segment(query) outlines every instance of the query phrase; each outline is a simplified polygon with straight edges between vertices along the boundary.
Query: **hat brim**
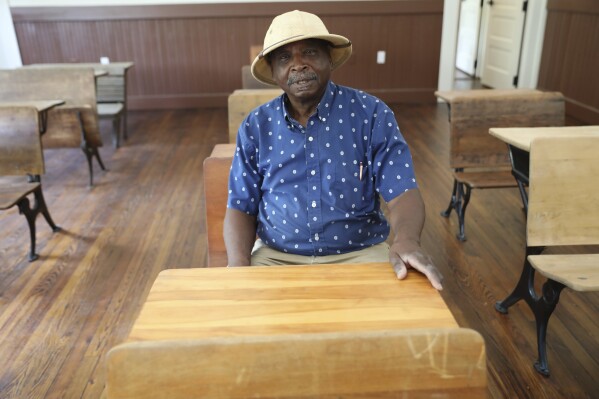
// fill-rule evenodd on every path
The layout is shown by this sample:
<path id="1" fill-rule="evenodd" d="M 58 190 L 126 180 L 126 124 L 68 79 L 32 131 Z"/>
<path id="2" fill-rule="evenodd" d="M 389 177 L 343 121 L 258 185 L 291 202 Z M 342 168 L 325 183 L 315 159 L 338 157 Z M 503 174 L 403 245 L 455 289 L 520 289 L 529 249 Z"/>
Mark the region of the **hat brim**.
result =
<path id="1" fill-rule="evenodd" d="M 272 78 L 272 71 L 265 57 L 268 54 L 278 48 L 290 43 L 308 39 L 319 39 L 327 41 L 331 44 L 330 51 L 332 66 L 333 70 L 344 64 L 350 57 L 352 52 L 352 44 L 348 39 L 339 35 L 329 34 L 327 35 L 300 35 L 291 37 L 277 43 L 263 50 L 254 60 L 251 66 L 252 75 L 258 80 L 264 83 L 277 86 L 277 84 Z"/>

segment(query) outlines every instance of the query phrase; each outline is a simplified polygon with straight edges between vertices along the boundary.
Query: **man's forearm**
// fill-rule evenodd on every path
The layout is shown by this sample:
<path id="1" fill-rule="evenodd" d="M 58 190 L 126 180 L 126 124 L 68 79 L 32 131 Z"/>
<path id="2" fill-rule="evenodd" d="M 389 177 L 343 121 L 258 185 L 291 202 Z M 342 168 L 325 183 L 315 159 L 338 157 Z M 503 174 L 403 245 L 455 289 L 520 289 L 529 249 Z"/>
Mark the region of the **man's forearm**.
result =
<path id="1" fill-rule="evenodd" d="M 420 243 L 420 237 L 425 221 L 425 207 L 418 189 L 414 189 L 408 191 L 397 197 L 388 203 L 389 214 L 387 215 L 393 231 L 395 235 L 393 243 L 412 242 Z"/>
<path id="2" fill-rule="evenodd" d="M 229 266 L 250 266 L 251 252 L 256 236 L 256 217 L 244 213 L 240 211 L 228 208 L 225 215 L 223 232 L 225 244 L 227 252 Z"/>

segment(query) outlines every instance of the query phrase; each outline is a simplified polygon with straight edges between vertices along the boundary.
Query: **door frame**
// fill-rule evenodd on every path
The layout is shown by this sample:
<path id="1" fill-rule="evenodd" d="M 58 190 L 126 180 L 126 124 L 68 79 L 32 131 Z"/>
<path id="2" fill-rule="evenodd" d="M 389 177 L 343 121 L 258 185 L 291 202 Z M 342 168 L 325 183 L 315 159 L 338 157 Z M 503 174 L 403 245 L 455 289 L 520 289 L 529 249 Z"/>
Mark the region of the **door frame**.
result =
<path id="1" fill-rule="evenodd" d="M 524 29 L 519 74 L 518 88 L 529 88 L 533 89 L 537 87 L 547 13 L 547 0 L 529 0 Z M 452 90 L 455 71 L 460 0 L 444 0 L 444 6 L 438 86 L 438 90 Z M 481 24 L 487 24 L 486 18 L 481 18 Z M 485 43 L 486 38 L 480 37 L 481 42 Z M 479 58 L 478 65 L 482 64 L 483 60 Z"/>
<path id="2" fill-rule="evenodd" d="M 7 69 L 16 68 L 22 66 L 22 62 L 20 52 L 8 1 L 9 0 L 0 0 L 0 68 Z"/>
<path id="3" fill-rule="evenodd" d="M 479 65 L 477 61 L 480 57 L 479 53 L 479 49 L 481 46 L 480 40 L 483 14 L 480 4 L 480 0 L 462 0 L 460 3 L 460 15 L 458 21 L 458 32 L 456 48 L 456 68 L 459 69 L 460 53 L 459 55 L 460 43 L 464 43 L 473 44 L 468 41 L 474 39 L 475 43 L 474 47 L 468 46 L 468 49 L 474 50 L 474 59 L 470 65 L 466 68 L 472 68 L 473 72 L 472 74 L 462 69 L 462 71 L 474 77 L 478 76 Z M 466 1 L 471 1 L 475 4 L 477 9 L 476 34 L 474 37 L 469 37 L 466 39 L 462 36 L 460 34 L 462 28 L 473 28 L 472 24 L 464 25 L 463 12 L 464 14 L 464 5 Z M 473 21 L 469 20 L 467 21 L 471 23 Z"/>

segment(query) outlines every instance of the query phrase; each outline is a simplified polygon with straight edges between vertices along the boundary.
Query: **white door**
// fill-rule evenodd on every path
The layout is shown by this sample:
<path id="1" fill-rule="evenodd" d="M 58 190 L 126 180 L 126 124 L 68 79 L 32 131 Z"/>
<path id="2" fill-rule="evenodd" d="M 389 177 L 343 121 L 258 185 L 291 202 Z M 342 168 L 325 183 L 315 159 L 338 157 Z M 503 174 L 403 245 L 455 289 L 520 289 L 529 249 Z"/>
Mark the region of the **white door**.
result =
<path id="1" fill-rule="evenodd" d="M 475 63 L 477 55 L 481 9 L 481 5 L 480 0 L 462 0 L 460 4 L 460 9 L 458 33 L 458 38 L 456 54 L 456 67 L 469 75 L 474 76 L 476 71 Z"/>
<path id="2" fill-rule="evenodd" d="M 495 89 L 515 88 L 514 78 L 518 75 L 518 71 L 525 17 L 524 4 L 525 0 L 489 0 L 489 19 L 484 62 L 481 77 L 482 84 Z"/>

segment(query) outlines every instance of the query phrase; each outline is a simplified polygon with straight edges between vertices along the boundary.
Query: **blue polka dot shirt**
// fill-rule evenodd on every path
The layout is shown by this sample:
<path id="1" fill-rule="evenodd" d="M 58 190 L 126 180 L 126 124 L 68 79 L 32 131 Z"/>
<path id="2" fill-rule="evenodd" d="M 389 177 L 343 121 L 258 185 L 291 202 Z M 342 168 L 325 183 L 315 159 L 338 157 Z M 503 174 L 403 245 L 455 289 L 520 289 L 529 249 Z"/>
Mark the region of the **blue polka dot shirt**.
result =
<path id="1" fill-rule="evenodd" d="M 390 228 L 380 208 L 379 195 L 388 202 L 402 193 L 417 187 L 411 155 L 390 108 L 379 99 L 361 91 L 328 82 L 327 89 L 315 112 L 303 127 L 286 112 L 286 94 L 282 95 L 252 111 L 241 124 L 238 132 L 236 150 L 229 179 L 228 207 L 257 217 L 257 235 L 269 246 L 280 251 L 303 255 L 330 255 L 354 251 L 383 242 L 388 236 Z"/>

